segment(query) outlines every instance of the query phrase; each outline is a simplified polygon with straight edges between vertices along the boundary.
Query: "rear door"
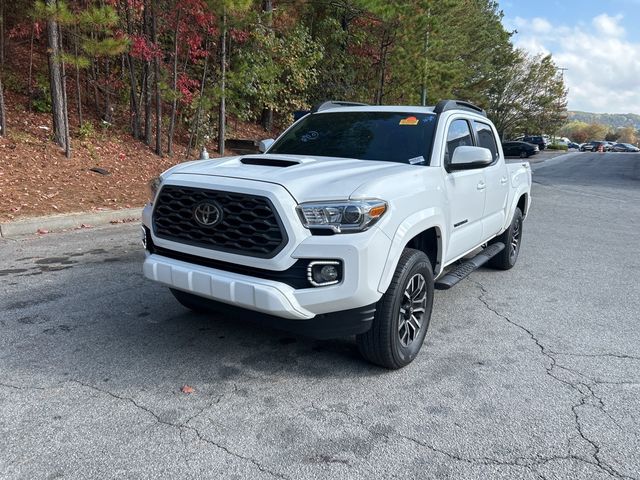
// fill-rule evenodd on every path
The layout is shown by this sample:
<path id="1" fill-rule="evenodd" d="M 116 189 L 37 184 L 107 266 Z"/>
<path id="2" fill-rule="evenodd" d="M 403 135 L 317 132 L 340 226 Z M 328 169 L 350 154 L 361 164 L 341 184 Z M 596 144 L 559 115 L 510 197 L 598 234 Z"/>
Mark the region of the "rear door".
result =
<path id="1" fill-rule="evenodd" d="M 450 214 L 448 228 L 451 233 L 445 259 L 447 263 L 459 257 L 480 244 L 483 236 L 483 228 L 482 219 L 484 210 L 486 187 L 483 168 L 448 172 L 447 168 L 457 147 L 474 145 L 474 137 L 471 122 L 463 118 L 455 118 L 448 124 L 443 166 L 445 173 L 445 182 Z"/>
<path id="2" fill-rule="evenodd" d="M 474 120 L 474 128 L 478 146 L 489 149 L 493 155 L 494 161 L 491 165 L 483 169 L 485 177 L 486 187 L 486 194 L 483 215 L 483 239 L 486 240 L 491 238 L 498 234 L 505 222 L 506 203 L 509 191 L 508 171 L 505 162 L 500 156 L 498 148 L 498 138 L 494 130 L 489 123 Z"/>

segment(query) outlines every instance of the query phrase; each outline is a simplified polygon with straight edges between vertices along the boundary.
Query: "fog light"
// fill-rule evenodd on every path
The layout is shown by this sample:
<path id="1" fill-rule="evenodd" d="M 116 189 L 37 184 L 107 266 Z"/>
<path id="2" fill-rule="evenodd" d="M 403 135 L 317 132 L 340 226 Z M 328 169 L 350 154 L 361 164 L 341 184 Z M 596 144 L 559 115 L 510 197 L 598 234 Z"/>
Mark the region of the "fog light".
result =
<path id="1" fill-rule="evenodd" d="M 307 270 L 308 281 L 315 287 L 338 284 L 341 280 L 341 263 L 338 261 L 327 261 L 313 261 L 309 263 Z"/>

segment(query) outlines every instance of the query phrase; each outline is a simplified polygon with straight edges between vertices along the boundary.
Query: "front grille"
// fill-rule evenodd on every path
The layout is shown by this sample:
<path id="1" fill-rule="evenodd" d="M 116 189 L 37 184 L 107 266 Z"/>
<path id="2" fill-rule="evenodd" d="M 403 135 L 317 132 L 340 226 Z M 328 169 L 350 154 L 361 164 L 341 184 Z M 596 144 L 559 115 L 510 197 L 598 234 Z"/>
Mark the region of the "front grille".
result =
<path id="1" fill-rule="evenodd" d="M 273 258 L 286 244 L 288 239 L 281 221 L 271 201 L 267 197 L 237 193 L 171 185 L 165 185 L 156 198 L 153 216 L 153 226 L 155 235 L 159 238 L 225 252 L 264 258 Z M 217 224 L 210 226 L 202 225 L 195 220 L 194 211 L 202 202 L 208 202 L 218 205 L 222 211 L 221 220 Z"/>

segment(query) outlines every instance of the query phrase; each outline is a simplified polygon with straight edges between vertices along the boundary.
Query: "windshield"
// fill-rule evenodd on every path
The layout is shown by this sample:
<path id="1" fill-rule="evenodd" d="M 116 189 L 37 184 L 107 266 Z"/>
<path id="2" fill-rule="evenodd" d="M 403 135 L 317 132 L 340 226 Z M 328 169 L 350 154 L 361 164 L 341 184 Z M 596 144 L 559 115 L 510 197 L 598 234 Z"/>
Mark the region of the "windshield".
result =
<path id="1" fill-rule="evenodd" d="M 375 160 L 424 165 L 428 164 L 429 153 L 433 139 L 436 116 L 432 114 L 422 114 L 387 112 L 334 112 L 308 115 L 295 125 L 275 143 L 268 153 L 337 157 L 367 160 Z"/>

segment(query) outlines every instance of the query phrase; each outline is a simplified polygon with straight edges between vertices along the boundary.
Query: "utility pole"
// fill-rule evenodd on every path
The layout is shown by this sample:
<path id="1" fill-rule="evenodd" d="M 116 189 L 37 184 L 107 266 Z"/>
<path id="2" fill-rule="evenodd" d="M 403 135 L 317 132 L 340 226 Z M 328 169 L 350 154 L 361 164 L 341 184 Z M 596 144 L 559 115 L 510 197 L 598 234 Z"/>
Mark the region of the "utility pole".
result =
<path id="1" fill-rule="evenodd" d="M 561 72 L 561 76 L 564 84 L 564 72 L 569 70 L 568 68 L 560 67 L 556 67 L 556 70 Z"/>
<path id="2" fill-rule="evenodd" d="M 423 70 L 422 74 L 421 97 L 421 105 L 426 107 L 427 103 L 427 85 L 428 63 L 429 30 L 430 7 L 427 12 L 427 24 L 425 37 L 423 57 Z"/>

